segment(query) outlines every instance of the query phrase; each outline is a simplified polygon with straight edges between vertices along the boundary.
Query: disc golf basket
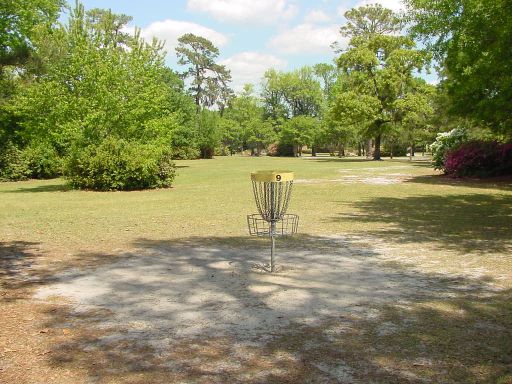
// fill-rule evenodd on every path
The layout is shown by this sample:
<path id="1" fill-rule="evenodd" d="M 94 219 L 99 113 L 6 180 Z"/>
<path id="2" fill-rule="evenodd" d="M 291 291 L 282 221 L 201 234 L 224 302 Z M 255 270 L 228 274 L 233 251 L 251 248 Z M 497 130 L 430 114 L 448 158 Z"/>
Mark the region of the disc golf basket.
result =
<path id="1" fill-rule="evenodd" d="M 275 267 L 274 259 L 275 253 L 275 237 L 292 235 L 297 232 L 299 217 L 294 214 L 286 214 L 291 195 L 293 183 L 293 172 L 287 171 L 260 171 L 251 173 L 252 186 L 257 208 L 259 213 L 253 214 L 247 216 L 248 226 L 250 235 L 255 236 L 269 236 L 271 240 L 270 272 L 275 272 Z"/>

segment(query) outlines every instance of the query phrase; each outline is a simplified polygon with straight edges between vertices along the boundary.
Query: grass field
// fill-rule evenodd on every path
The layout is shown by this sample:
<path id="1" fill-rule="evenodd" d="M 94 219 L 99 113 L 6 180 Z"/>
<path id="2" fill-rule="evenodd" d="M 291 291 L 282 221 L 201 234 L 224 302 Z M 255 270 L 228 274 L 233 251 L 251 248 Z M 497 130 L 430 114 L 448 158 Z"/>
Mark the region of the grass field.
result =
<path id="1" fill-rule="evenodd" d="M 512 383 L 512 186 L 510 181 L 464 181 L 445 178 L 428 166 L 428 161 L 399 159 L 376 162 L 354 158 L 342 159 L 326 157 L 296 159 L 276 158 L 221 157 L 211 160 L 178 161 L 178 176 L 172 189 L 128 192 L 97 192 L 69 190 L 63 179 L 0 184 L 0 239 L 1 287 L 0 382 L 49 382 L 37 377 L 51 377 L 54 383 L 95 382 L 362 382 Z M 256 212 L 248 173 L 262 169 L 285 169 L 294 171 L 296 179 L 289 211 L 300 216 L 299 236 L 278 241 L 279 248 L 296 255 L 300 265 L 300 252 L 338 254 L 340 243 L 328 239 L 344 239 L 346 258 L 363 250 L 367 258 L 355 257 L 363 268 L 382 269 L 411 284 L 416 279 L 426 283 L 402 300 L 366 301 L 353 310 L 324 316 L 317 314 L 312 324 L 295 320 L 296 332 L 278 328 L 272 339 L 257 347 L 242 346 L 220 337 L 195 340 L 196 350 L 176 344 L 171 354 L 134 348 L 130 356 L 121 352 L 126 344 L 112 345 L 107 350 L 87 352 L 106 332 L 123 333 L 97 326 L 104 309 L 76 314 L 63 299 L 35 300 L 32 295 L 36 290 L 54 283 L 58 274 L 76 270 L 95 271 L 135 253 L 155 256 L 154 250 L 178 246 L 247 251 L 254 248 L 266 253 L 267 239 L 251 239 L 247 234 L 245 214 Z M 169 358 L 183 363 L 178 370 L 165 365 Z M 250 362 L 233 357 L 238 353 L 254 356 Z M 303 275 L 314 278 L 314 262 Z M 294 279 L 298 276 L 285 272 L 280 277 Z M 329 300 L 314 290 L 317 300 Z M 211 369 L 212 360 L 221 364 Z M 328 295 L 336 295 L 332 286 Z M 247 272 L 249 281 L 255 277 Z M 377 317 L 367 315 L 378 311 Z"/>

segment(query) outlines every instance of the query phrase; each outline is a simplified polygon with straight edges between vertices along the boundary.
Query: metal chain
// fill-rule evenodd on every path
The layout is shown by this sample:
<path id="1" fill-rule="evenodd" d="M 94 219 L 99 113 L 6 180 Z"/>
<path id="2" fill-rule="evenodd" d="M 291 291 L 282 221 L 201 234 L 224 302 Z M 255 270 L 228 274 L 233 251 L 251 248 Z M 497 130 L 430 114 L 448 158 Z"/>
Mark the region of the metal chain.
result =
<path id="1" fill-rule="evenodd" d="M 269 222 L 276 222 L 282 220 L 288 208 L 293 184 L 293 181 L 279 182 L 257 182 L 253 180 L 252 182 L 253 186 L 253 192 L 258 211 L 263 219 Z"/>

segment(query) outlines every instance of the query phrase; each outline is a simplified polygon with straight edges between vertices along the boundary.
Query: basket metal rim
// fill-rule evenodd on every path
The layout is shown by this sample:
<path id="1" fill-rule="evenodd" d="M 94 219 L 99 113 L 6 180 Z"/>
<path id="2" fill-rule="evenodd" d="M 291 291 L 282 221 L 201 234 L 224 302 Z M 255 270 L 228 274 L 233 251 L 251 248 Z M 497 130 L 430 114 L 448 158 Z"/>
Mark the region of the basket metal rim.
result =
<path id="1" fill-rule="evenodd" d="M 249 232 L 250 235 L 260 237 L 271 236 L 270 230 L 270 226 L 271 222 L 266 220 L 258 213 L 257 213 L 247 215 L 247 220 Z M 290 236 L 296 234 L 298 230 L 299 218 L 298 214 L 285 214 L 282 219 L 278 220 L 275 222 L 278 226 L 277 230 L 274 235 L 275 237 Z M 282 226 L 279 229 L 279 223 L 283 223 L 286 222 L 286 226 Z M 256 225 L 259 222 L 263 224 L 260 226 Z"/>

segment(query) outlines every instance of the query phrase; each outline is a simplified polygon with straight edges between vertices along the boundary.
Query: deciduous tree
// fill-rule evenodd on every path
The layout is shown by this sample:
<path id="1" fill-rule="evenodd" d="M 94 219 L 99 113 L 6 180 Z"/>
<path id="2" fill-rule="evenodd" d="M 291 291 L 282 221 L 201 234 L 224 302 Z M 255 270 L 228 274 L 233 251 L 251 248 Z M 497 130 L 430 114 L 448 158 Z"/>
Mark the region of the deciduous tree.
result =
<path id="1" fill-rule="evenodd" d="M 365 126 L 368 133 L 374 137 L 375 147 L 373 158 L 380 161 L 380 148 L 383 134 L 390 123 L 396 120 L 395 102 L 404 97 L 414 89 L 414 71 L 423 69 L 427 62 L 427 56 L 422 52 L 414 49 L 414 43 L 411 38 L 397 34 L 401 27 L 401 21 L 395 14 L 379 5 L 369 5 L 346 12 L 347 25 L 341 28 L 341 33 L 350 38 L 350 43 L 348 49 L 340 55 L 337 61 L 339 68 L 345 72 L 346 79 L 342 89 L 342 93 L 338 94 L 333 106 L 334 115 L 342 124 Z"/>
<path id="2" fill-rule="evenodd" d="M 421 39 L 434 54 L 441 66 L 443 79 L 442 84 L 450 98 L 451 112 L 466 117 L 477 119 L 491 126 L 495 132 L 512 137 L 512 52 L 511 48 L 512 34 L 512 6 L 509 0 L 406 0 L 414 23 L 411 31 L 413 36 Z"/>

